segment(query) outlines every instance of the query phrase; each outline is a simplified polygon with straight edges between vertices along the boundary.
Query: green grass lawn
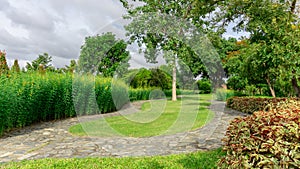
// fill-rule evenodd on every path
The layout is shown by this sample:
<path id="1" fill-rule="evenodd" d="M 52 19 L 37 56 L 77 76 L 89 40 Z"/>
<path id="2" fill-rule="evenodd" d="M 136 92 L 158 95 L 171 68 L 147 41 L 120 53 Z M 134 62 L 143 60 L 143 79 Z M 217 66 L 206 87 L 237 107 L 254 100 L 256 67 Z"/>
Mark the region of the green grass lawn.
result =
<path id="1" fill-rule="evenodd" d="M 145 168 L 154 169 L 166 168 L 179 169 L 206 169 L 217 168 L 216 166 L 217 162 L 220 157 L 226 155 L 220 148 L 212 151 L 202 152 L 198 152 L 187 154 L 182 154 L 165 156 L 143 157 L 114 158 L 85 158 L 77 159 L 79 158 L 65 159 L 44 159 L 27 161 L 7 163 L 7 164 L 0 165 L 0 169 L 50 169 L 103 169 L 147 169 Z"/>
<path id="2" fill-rule="evenodd" d="M 103 118 L 92 121 L 82 123 L 72 126 L 69 130 L 72 134 L 82 136 L 96 136 L 100 137 L 117 136 L 123 135 L 133 137 L 146 137 L 164 134 L 172 134 L 187 131 L 194 129 L 199 128 L 208 122 L 213 118 L 213 113 L 206 107 L 210 105 L 209 101 L 213 95 L 207 95 L 187 95 L 177 101 L 173 102 L 169 100 L 152 100 L 143 104 L 141 110 L 133 114 Z"/>

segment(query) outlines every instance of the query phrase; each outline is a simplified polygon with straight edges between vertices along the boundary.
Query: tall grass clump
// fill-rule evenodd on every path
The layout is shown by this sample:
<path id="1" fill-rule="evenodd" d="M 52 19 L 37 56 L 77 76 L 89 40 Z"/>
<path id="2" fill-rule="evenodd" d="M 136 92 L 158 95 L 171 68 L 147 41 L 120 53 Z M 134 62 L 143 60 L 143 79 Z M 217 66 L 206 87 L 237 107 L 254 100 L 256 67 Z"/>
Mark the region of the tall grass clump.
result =
<path id="1" fill-rule="evenodd" d="M 72 74 L 62 74 L 47 72 L 46 74 L 30 73 L 13 74 L 11 77 L 1 76 L 0 79 L 0 135 L 6 130 L 14 128 L 23 127 L 31 124 L 40 122 L 67 118 L 68 117 L 73 117 L 76 115 L 86 115 L 111 112 L 117 109 L 112 98 L 111 86 L 111 79 L 91 76 L 74 77 Z M 118 96 L 125 92 L 126 94 L 126 86 L 120 82 L 113 85 Z M 118 102 L 119 107 L 127 102 L 122 100 Z"/>

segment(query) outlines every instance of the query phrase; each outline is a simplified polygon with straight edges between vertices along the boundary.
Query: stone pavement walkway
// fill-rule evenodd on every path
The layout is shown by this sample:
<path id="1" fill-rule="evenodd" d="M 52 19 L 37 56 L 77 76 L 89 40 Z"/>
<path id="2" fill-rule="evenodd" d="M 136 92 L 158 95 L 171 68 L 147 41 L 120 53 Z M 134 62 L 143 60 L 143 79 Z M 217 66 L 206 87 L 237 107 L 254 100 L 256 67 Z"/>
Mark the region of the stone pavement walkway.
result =
<path id="1" fill-rule="evenodd" d="M 69 127 L 80 122 L 98 118 L 104 116 L 102 115 L 97 115 L 78 118 L 72 118 L 64 120 L 51 122 L 46 122 L 28 127 L 5 134 L 4 137 L 0 138 L 0 163 L 4 162 L 17 161 L 28 159 L 50 158 L 93 157 L 114 157 L 137 156 L 144 156 L 163 155 L 192 152 L 202 150 L 208 150 L 220 147 L 222 144 L 221 140 L 225 134 L 229 121 L 238 116 L 245 116 L 245 114 L 224 108 L 224 102 L 213 102 L 210 108 L 215 114 L 214 118 L 202 128 L 193 131 L 171 135 L 165 135 L 146 138 L 115 137 L 111 138 L 81 137 L 71 135 L 68 131 Z M 116 113 L 103 115 L 106 116 L 118 115 Z"/>

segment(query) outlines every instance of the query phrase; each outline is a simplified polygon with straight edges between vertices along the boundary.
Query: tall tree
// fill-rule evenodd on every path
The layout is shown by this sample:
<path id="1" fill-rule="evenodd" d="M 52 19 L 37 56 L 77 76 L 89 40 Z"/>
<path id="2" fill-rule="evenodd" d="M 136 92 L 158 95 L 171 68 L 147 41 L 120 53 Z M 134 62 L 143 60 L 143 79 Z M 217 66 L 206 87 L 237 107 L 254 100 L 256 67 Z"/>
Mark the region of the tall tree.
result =
<path id="1" fill-rule="evenodd" d="M 128 45 L 122 40 L 116 40 L 115 35 L 110 32 L 104 34 L 91 37 L 87 37 L 85 40 L 85 44 L 81 47 L 80 57 L 78 62 L 79 70 L 83 72 L 87 72 L 92 73 L 101 74 L 104 76 L 113 76 L 114 72 L 120 69 L 124 70 L 128 69 L 129 65 L 128 63 L 129 57 L 129 53 L 126 49 Z"/>
<path id="2" fill-rule="evenodd" d="M 296 24 L 298 23 L 298 17 L 295 12 L 296 1 L 274 1 L 270 0 L 264 1 L 250 1 L 244 0 L 240 1 L 234 0 L 227 0 L 220 7 L 220 12 L 217 14 L 218 22 L 222 21 L 225 25 L 232 21 L 236 21 L 235 31 L 247 30 L 250 34 L 250 37 L 248 41 L 248 45 L 245 49 L 241 51 L 240 55 L 243 59 L 244 67 L 241 67 L 245 70 L 248 70 L 250 77 L 257 78 L 263 78 L 268 85 L 273 96 L 276 97 L 274 86 L 279 79 L 284 78 L 290 81 L 294 87 L 296 93 L 300 98 L 300 91 L 299 82 L 300 71 L 299 66 L 300 58 L 298 57 L 300 52 L 300 46 L 299 42 L 300 40 L 299 31 Z"/>
<path id="3" fill-rule="evenodd" d="M 65 68 L 65 72 L 68 73 L 66 72 L 73 73 L 74 73 L 75 69 L 77 65 L 76 60 L 71 60 L 70 63 L 70 65 L 66 65 Z"/>
<path id="4" fill-rule="evenodd" d="M 27 62 L 26 68 L 27 70 L 31 70 L 35 71 L 39 69 L 40 65 L 42 65 L 46 71 L 47 69 L 54 70 L 56 69 L 52 66 L 51 61 L 52 63 L 52 56 L 49 56 L 48 53 L 42 53 L 44 54 L 40 54 L 37 59 L 33 60 L 31 64 Z"/>
<path id="5" fill-rule="evenodd" d="M 7 64 L 6 58 L 6 54 L 5 51 L 0 51 L 0 75 L 4 75 L 8 74 L 9 68 Z"/>
<path id="6" fill-rule="evenodd" d="M 111 77 L 115 74 L 123 74 L 127 72 L 128 70 L 129 64 L 128 62 L 130 58 L 129 55 L 129 51 L 126 50 L 127 46 L 127 45 L 124 40 L 119 40 L 114 44 L 112 48 L 111 48 L 107 51 L 105 56 L 101 61 L 98 69 L 101 74 L 105 77 Z"/>
<path id="7" fill-rule="evenodd" d="M 14 62 L 13 66 L 11 67 L 11 71 L 15 73 L 20 73 L 21 70 L 17 59 L 15 59 Z"/>
<path id="8" fill-rule="evenodd" d="M 204 19 L 206 14 L 210 13 L 215 10 L 217 4 L 214 0 L 207 1 L 171 0 L 160 1 L 144 0 L 136 0 L 142 4 L 141 6 L 131 6 L 129 2 L 125 0 L 121 0 L 124 6 L 128 10 L 128 15 L 124 18 L 130 18 L 133 20 L 126 28 L 132 42 L 137 42 L 141 48 L 143 44 L 147 47 L 144 51 L 145 57 L 148 62 L 155 62 L 157 57 L 160 53 L 157 51 L 164 51 L 165 56 L 172 54 L 172 59 L 169 59 L 169 64 L 173 65 L 172 100 L 176 101 L 176 67 L 178 59 L 186 58 L 188 53 L 194 53 L 195 51 L 191 50 L 190 45 L 183 42 L 184 37 L 200 31 L 205 31 L 204 27 L 208 24 L 208 21 Z M 194 61 L 189 60 L 189 64 Z M 198 55 L 198 63 L 200 61 Z M 191 24 L 194 28 L 188 25 Z M 194 70 L 192 71 L 196 72 L 198 71 Z"/>

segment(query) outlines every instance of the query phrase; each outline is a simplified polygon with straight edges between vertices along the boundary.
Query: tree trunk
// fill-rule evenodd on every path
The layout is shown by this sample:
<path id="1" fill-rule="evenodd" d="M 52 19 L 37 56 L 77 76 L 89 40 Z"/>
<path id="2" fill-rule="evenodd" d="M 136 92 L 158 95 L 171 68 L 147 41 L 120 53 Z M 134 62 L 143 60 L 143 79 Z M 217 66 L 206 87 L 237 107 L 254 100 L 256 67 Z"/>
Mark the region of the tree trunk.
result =
<path id="1" fill-rule="evenodd" d="M 297 97 L 300 97 L 300 88 L 297 82 L 297 80 L 294 76 L 292 79 L 292 86 L 294 90 Z"/>
<path id="2" fill-rule="evenodd" d="M 172 81 L 172 101 L 176 101 L 177 100 L 176 91 L 176 65 L 174 62 L 172 76 L 173 76 Z"/>
<path id="3" fill-rule="evenodd" d="M 273 87 L 271 83 L 269 78 L 266 78 L 267 83 L 269 87 L 270 91 L 272 95 L 272 97 L 276 98 L 274 97 L 276 97 L 274 88 Z"/>

